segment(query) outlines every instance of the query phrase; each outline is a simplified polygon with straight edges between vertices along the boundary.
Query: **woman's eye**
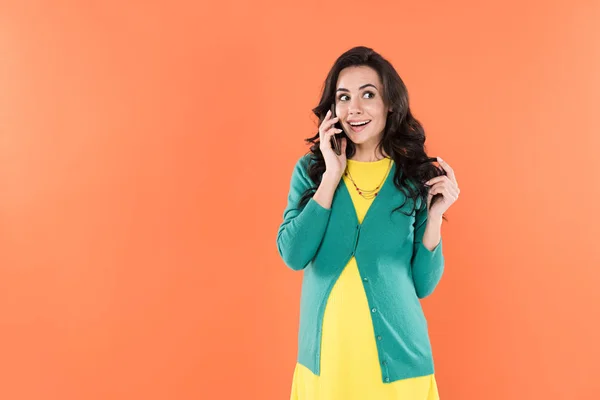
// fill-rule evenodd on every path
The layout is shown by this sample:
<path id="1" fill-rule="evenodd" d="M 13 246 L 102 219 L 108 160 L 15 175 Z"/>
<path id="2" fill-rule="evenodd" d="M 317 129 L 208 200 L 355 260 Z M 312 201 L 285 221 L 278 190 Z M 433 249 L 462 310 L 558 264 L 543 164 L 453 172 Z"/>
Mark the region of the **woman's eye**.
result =
<path id="1" fill-rule="evenodd" d="M 338 98 L 338 100 L 343 101 L 343 98 L 348 96 L 346 95 L 340 95 Z M 374 96 L 374 93 L 370 91 L 366 91 L 365 94 L 369 94 Z M 372 98 L 371 96 L 370 98 Z"/>

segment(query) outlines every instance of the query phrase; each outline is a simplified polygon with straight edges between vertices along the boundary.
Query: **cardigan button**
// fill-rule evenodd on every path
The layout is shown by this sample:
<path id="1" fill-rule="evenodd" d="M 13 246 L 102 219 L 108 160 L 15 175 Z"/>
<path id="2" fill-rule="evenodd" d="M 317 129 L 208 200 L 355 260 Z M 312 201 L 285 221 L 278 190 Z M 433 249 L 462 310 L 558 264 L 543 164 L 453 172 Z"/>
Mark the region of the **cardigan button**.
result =
<path id="1" fill-rule="evenodd" d="M 387 365 L 387 361 L 383 361 L 382 363 L 385 367 Z"/>
<path id="2" fill-rule="evenodd" d="M 375 308 L 373 308 L 372 311 L 374 313 L 378 310 Z"/>
<path id="3" fill-rule="evenodd" d="M 365 277 L 363 279 L 365 282 L 369 280 L 367 279 L 369 278 Z"/>
<path id="4" fill-rule="evenodd" d="M 386 377 L 385 380 L 387 382 L 389 382 L 389 377 Z"/>
<path id="5" fill-rule="evenodd" d="M 377 336 L 377 339 L 380 340 L 382 339 L 382 336 Z"/>

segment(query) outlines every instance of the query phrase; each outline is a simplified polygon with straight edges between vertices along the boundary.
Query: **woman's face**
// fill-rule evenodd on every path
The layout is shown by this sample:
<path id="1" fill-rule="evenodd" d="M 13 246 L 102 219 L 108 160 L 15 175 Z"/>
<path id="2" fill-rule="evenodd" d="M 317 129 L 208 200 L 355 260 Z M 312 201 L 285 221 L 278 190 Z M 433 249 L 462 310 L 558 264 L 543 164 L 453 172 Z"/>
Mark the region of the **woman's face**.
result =
<path id="1" fill-rule="evenodd" d="M 345 68 L 339 73 L 336 89 L 336 114 L 339 118 L 344 130 L 352 142 L 358 145 L 377 146 L 382 137 L 386 122 L 388 111 L 383 102 L 381 81 L 376 71 L 369 66 L 355 66 Z M 370 121 L 365 127 L 351 127 L 350 121 Z"/>

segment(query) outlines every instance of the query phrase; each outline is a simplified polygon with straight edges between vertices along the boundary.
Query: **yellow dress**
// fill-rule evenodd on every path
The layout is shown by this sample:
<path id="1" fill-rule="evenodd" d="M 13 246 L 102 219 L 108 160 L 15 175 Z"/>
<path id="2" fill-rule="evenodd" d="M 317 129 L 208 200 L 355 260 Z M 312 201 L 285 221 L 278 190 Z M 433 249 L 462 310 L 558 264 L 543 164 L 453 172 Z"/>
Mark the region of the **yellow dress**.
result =
<path id="1" fill-rule="evenodd" d="M 333 288 L 327 301 L 323 322 L 321 362 L 322 368 L 320 376 L 315 375 L 304 365 L 297 363 L 294 371 L 290 400 L 440 400 L 434 374 L 385 383 L 381 379 L 381 372 L 369 306 L 357 265 L 356 259 L 351 257 Z M 380 185 L 387 174 L 391 159 L 386 158 L 373 162 L 347 160 L 347 168 L 357 186 L 370 190 Z M 366 199 L 359 195 L 350 178 L 344 174 L 342 179 L 349 190 L 358 218 L 361 223 L 373 199 Z"/>

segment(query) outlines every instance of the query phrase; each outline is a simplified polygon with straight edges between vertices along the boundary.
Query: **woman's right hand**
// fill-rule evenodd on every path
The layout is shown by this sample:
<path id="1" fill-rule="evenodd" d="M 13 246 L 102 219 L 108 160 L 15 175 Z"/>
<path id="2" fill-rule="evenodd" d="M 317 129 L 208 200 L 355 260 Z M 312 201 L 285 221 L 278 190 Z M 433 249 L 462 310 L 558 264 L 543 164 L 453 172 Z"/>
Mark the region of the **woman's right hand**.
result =
<path id="1" fill-rule="evenodd" d="M 347 138 L 343 137 L 341 140 L 341 154 L 338 156 L 333 149 L 331 145 L 331 138 L 337 133 L 343 132 L 341 131 L 343 130 L 335 128 L 334 124 L 339 121 L 339 117 L 331 118 L 331 110 L 329 110 L 326 115 L 319 128 L 320 145 L 320 149 L 323 155 L 326 165 L 326 169 L 325 173 L 330 174 L 341 179 L 341 177 L 345 171 L 347 162 L 346 157 Z"/>

